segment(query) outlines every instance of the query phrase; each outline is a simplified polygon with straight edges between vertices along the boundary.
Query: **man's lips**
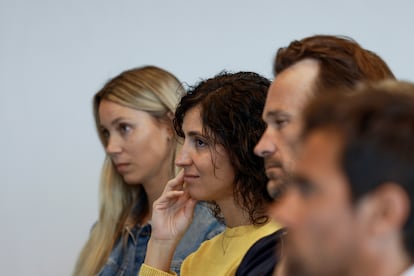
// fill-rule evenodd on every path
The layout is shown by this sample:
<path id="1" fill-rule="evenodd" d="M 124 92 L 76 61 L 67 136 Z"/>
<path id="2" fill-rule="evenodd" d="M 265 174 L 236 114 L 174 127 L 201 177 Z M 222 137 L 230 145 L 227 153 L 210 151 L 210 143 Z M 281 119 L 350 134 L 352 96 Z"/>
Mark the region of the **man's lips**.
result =
<path id="1" fill-rule="evenodd" d="M 282 164 L 279 162 L 265 162 L 265 168 L 266 170 L 270 169 L 274 169 L 274 168 L 278 169 L 282 169 Z"/>
<path id="2" fill-rule="evenodd" d="M 265 164 L 265 168 L 266 174 L 269 179 L 269 180 L 278 179 L 283 173 L 283 168 L 281 163 L 279 162 L 268 162 L 266 163 Z"/>

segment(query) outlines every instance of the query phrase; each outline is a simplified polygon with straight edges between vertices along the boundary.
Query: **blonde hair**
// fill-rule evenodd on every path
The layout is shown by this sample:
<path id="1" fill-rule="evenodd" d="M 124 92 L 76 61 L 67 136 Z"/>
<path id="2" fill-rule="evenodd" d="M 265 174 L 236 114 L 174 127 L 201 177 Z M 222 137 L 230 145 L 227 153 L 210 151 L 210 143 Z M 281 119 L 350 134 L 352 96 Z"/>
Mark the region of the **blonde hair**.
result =
<path id="1" fill-rule="evenodd" d="M 121 236 L 125 227 L 133 226 L 143 218 L 148 211 L 148 201 L 142 185 L 127 185 L 116 171 L 109 157 L 106 156 L 102 170 L 100 185 L 100 201 L 99 220 L 91 231 L 89 239 L 80 253 L 73 275 L 96 275 L 105 264 L 117 239 Z M 179 80 L 169 72 L 154 66 L 146 66 L 125 71 L 107 82 L 101 90 L 96 93 L 93 99 L 93 109 L 96 127 L 101 141 L 105 147 L 105 139 L 100 131 L 99 110 L 100 102 L 105 99 L 127 107 L 144 111 L 158 119 L 167 120 L 172 124 L 171 118 L 180 98 L 184 94 L 184 90 Z M 177 147 L 176 139 L 171 139 L 174 141 L 173 148 L 173 155 L 171 163 L 171 171 L 174 175 L 176 169 L 174 163 Z M 139 201 L 144 204 L 137 210 L 133 207 Z"/>

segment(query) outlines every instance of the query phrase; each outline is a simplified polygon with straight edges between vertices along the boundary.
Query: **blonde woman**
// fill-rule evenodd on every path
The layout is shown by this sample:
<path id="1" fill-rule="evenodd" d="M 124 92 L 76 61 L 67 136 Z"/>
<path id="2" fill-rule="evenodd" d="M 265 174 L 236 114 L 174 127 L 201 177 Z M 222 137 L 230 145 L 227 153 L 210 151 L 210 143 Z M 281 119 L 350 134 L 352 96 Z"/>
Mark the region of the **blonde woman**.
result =
<path id="1" fill-rule="evenodd" d="M 184 91 L 177 78 L 163 69 L 152 66 L 148 66 L 125 71 L 111 80 L 94 96 L 93 103 L 94 115 L 98 134 L 106 152 L 101 178 L 100 191 L 100 208 L 98 221 L 92 230 L 89 239 L 80 254 L 73 275 L 136 275 L 144 261 L 147 244 L 151 234 L 150 221 L 153 203 L 161 194 L 167 181 L 175 176 L 174 160 L 177 149 L 177 140 L 174 133 L 172 118 L 177 104 Z M 181 263 L 186 256 L 197 249 L 201 243 L 222 231 L 223 227 L 210 213 L 206 206 L 199 204 L 196 209 L 194 221 L 175 252 L 171 266 L 171 270 L 179 273 Z"/>

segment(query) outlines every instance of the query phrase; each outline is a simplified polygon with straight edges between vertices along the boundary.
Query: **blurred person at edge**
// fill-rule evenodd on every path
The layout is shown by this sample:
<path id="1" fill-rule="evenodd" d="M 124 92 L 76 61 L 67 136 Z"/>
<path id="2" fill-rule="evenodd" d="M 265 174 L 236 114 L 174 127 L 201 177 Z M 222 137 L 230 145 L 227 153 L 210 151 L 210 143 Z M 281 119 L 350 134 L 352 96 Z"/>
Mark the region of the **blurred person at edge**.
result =
<path id="1" fill-rule="evenodd" d="M 286 192 L 286 196 L 293 196 L 298 200 L 284 202 L 279 211 L 289 210 L 293 204 L 298 216 L 279 218 L 289 229 L 286 242 L 284 265 L 278 267 L 276 275 L 326 276 L 331 275 L 375 275 L 379 276 L 414 275 L 414 92 L 414 84 L 389 80 L 358 87 L 354 94 L 327 93 L 314 99 L 305 109 L 303 117 L 303 131 L 299 140 L 297 160 L 292 177 L 292 183 Z"/>

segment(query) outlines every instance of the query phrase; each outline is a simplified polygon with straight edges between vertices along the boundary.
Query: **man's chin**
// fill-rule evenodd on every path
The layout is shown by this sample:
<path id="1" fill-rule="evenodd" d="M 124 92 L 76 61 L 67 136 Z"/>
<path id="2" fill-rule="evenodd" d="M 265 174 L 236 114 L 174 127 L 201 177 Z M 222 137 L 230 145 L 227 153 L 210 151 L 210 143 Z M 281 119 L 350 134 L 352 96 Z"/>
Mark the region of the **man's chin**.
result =
<path id="1" fill-rule="evenodd" d="M 271 198 L 276 199 L 280 197 L 283 193 L 286 187 L 286 183 L 282 179 L 278 178 L 280 179 L 269 179 L 268 183 L 267 184 L 267 191 Z"/>

